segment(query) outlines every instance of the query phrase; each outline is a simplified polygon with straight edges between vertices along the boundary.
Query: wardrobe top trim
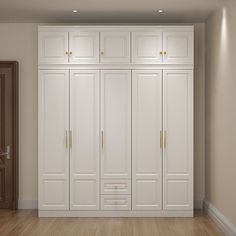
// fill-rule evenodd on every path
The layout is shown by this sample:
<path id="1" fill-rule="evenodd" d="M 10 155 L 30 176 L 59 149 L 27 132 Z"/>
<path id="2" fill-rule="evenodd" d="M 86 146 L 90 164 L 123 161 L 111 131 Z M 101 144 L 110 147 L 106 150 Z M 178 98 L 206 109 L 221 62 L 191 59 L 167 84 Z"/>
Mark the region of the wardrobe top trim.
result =
<path id="1" fill-rule="evenodd" d="M 38 26 L 38 31 L 41 32 L 59 32 L 83 30 L 84 31 L 118 31 L 116 30 L 125 31 L 156 31 L 154 30 L 161 31 L 188 31 L 193 32 L 194 30 L 194 26 L 174 26 L 154 25 L 111 25 L 107 26 L 87 25 L 73 25 L 61 26 L 57 25 L 53 26 L 54 25 L 49 25 L 47 26 Z"/>

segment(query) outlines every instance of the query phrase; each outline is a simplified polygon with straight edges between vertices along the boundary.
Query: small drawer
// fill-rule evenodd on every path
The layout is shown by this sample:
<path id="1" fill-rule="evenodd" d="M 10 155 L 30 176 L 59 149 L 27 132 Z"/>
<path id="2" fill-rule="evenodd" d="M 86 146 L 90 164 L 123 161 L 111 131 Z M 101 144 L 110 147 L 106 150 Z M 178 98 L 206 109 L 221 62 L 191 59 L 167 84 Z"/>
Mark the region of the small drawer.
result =
<path id="1" fill-rule="evenodd" d="M 104 210 L 131 210 L 131 195 L 101 195 L 101 209 Z"/>
<path id="2" fill-rule="evenodd" d="M 131 194 L 131 181 L 129 180 L 113 180 L 107 179 L 109 180 L 103 179 L 101 182 L 101 194 Z"/>

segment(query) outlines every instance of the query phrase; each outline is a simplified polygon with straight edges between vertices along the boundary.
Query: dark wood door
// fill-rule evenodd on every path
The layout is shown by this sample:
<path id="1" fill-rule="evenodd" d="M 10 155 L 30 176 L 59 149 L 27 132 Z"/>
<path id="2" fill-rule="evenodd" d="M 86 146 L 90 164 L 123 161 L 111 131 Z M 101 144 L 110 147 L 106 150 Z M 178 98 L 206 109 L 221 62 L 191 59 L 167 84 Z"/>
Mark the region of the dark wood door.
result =
<path id="1" fill-rule="evenodd" d="M 17 62 L 0 62 L 0 209 L 17 209 L 18 189 L 18 66 Z"/>

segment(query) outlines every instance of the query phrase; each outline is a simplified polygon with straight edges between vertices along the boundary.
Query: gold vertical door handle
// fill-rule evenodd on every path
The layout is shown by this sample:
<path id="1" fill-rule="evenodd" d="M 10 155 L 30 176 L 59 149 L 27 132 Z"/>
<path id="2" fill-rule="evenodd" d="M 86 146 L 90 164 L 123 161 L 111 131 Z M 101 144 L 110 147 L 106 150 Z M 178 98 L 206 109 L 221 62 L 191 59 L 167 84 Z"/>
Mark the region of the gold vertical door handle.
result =
<path id="1" fill-rule="evenodd" d="M 162 131 L 160 131 L 160 148 L 163 148 L 163 142 Z"/>
<path id="2" fill-rule="evenodd" d="M 101 142 L 102 150 L 104 147 L 104 131 L 102 131 L 101 134 L 102 138 Z"/>
<path id="3" fill-rule="evenodd" d="M 65 140 L 66 139 L 65 141 L 65 145 L 67 149 L 68 147 L 68 131 L 66 130 Z"/>
<path id="4" fill-rule="evenodd" d="M 70 148 L 72 148 L 72 130 L 70 130 Z"/>
<path id="5" fill-rule="evenodd" d="M 166 148 L 166 136 L 167 132 L 165 130 L 164 132 L 164 148 Z"/>

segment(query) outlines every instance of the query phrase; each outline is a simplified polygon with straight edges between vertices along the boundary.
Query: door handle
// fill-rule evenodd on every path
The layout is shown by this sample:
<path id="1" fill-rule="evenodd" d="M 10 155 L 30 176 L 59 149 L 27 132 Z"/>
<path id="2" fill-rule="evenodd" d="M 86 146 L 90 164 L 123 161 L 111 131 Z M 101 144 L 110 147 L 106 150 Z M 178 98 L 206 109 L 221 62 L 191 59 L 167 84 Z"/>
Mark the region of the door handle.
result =
<path id="1" fill-rule="evenodd" d="M 104 149 L 104 131 L 102 131 L 101 134 L 102 137 L 100 138 L 102 139 L 101 142 L 102 149 Z"/>
<path id="2" fill-rule="evenodd" d="M 67 149 L 68 147 L 68 131 L 66 129 L 65 140 L 65 145 Z"/>
<path id="3" fill-rule="evenodd" d="M 164 131 L 164 148 L 166 148 L 166 141 L 167 131 Z"/>
<path id="4" fill-rule="evenodd" d="M 163 146 L 163 138 L 162 131 L 160 131 L 160 147 L 162 150 Z"/>
<path id="5" fill-rule="evenodd" d="M 73 140 L 71 139 L 73 139 L 72 130 L 70 130 L 70 138 L 69 142 L 70 144 L 70 148 L 72 148 L 72 144 Z"/>
<path id="6" fill-rule="evenodd" d="M 6 152 L 4 152 L 0 153 L 0 156 L 6 156 L 7 159 L 10 159 L 10 145 L 7 145 L 6 150 Z"/>

